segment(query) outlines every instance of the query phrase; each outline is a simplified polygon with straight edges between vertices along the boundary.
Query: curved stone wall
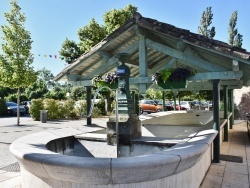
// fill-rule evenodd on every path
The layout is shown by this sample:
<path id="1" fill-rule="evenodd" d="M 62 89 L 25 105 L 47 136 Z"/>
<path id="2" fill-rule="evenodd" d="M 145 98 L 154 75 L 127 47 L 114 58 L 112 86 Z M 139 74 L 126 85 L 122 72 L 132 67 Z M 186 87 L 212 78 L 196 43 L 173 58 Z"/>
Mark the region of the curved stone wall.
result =
<path id="1" fill-rule="evenodd" d="M 175 187 L 198 188 L 205 174 L 211 163 L 212 154 L 211 149 L 212 142 L 218 132 L 214 130 L 205 130 L 190 136 L 174 146 L 173 147 L 157 153 L 133 157 L 115 158 L 99 158 L 85 157 L 67 156 L 52 152 L 46 148 L 46 144 L 55 139 L 77 135 L 83 133 L 75 129 L 67 128 L 68 129 L 51 130 L 29 135 L 21 138 L 12 143 L 9 150 L 15 155 L 21 167 L 21 171 L 22 187 L 29 188 L 37 187 L 50 188 L 59 188 L 63 187 L 67 188 L 80 187 L 103 188 L 138 187 L 159 187 L 170 188 Z"/>

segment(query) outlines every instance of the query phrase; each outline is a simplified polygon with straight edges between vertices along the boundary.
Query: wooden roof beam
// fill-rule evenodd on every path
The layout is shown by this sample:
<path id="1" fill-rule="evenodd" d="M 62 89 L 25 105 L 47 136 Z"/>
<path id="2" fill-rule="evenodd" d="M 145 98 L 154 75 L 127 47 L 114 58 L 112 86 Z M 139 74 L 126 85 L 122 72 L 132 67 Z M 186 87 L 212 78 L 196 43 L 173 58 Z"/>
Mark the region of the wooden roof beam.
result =
<path id="1" fill-rule="evenodd" d="M 104 74 L 108 70 L 112 69 L 116 66 L 119 61 L 117 57 L 116 56 L 115 54 L 114 56 L 113 56 L 107 61 L 98 69 L 97 69 L 91 73 L 87 75 L 86 74 L 86 78 L 94 77 L 96 75 Z M 139 41 L 137 41 L 135 42 L 123 50 L 121 53 L 126 53 L 131 54 L 135 52 L 139 47 Z"/>
<path id="2" fill-rule="evenodd" d="M 220 66 L 214 64 L 198 57 L 182 52 L 172 48 L 161 44 L 153 41 L 149 39 L 146 39 L 146 46 L 153 49 L 165 54 L 173 57 L 182 61 L 187 62 L 192 65 L 208 71 L 227 71 L 227 69 Z"/>
<path id="3" fill-rule="evenodd" d="M 166 61 L 163 62 L 159 64 L 155 67 L 154 68 L 149 70 L 148 73 L 148 75 L 151 75 L 161 70 L 166 70 L 168 69 L 175 63 L 176 59 L 177 58 L 171 58 L 170 60 Z"/>
<path id="4" fill-rule="evenodd" d="M 188 78 L 188 81 L 197 81 L 212 80 L 217 79 L 226 80 L 239 79 L 243 76 L 243 72 L 241 71 L 225 71 L 221 72 L 210 72 L 202 73 L 198 73 Z"/>

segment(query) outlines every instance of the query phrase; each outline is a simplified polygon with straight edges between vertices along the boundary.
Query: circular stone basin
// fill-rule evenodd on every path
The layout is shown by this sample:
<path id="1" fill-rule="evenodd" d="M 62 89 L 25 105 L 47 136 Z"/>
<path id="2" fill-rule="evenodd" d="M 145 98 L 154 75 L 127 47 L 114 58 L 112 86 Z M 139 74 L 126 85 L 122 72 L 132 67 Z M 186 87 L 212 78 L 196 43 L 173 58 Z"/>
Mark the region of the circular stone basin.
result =
<path id="1" fill-rule="evenodd" d="M 126 157 L 117 158 L 113 157 L 96 157 L 85 147 L 80 146 L 74 137 L 84 134 L 83 132 L 72 128 L 64 128 L 66 129 L 49 130 L 20 138 L 12 143 L 9 150 L 14 154 L 20 164 L 21 172 L 22 187 L 29 188 L 37 187 L 50 188 L 59 188 L 63 187 L 68 188 L 78 187 L 105 188 L 117 188 L 122 186 L 127 188 L 138 187 L 153 187 L 156 185 L 159 187 L 183 187 L 184 184 L 188 188 L 198 188 L 207 170 L 211 163 L 211 152 L 212 142 L 218 132 L 214 130 L 207 130 L 196 133 L 184 139 L 170 148 L 164 148 L 149 154 L 137 155 Z M 77 147 L 79 147 L 76 155 L 71 155 Z M 63 149 L 57 148 L 57 145 L 61 145 Z M 83 153 L 84 148 L 87 153 Z M 103 149 L 98 152 L 104 152 Z M 58 153 L 52 152 L 57 151 Z"/>

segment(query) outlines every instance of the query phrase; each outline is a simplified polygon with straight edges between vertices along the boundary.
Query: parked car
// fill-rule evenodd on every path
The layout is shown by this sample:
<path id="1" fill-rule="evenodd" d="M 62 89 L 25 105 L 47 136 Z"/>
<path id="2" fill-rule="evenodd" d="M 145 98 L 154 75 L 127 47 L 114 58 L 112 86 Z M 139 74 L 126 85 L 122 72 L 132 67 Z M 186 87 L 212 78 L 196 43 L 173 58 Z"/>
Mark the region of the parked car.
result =
<path id="1" fill-rule="evenodd" d="M 30 113 L 29 112 L 30 107 L 31 105 L 31 101 L 23 101 L 20 103 L 23 107 L 24 105 L 25 111 L 26 109 L 26 114 Z"/>
<path id="2" fill-rule="evenodd" d="M 209 108 L 207 107 L 212 108 L 213 104 L 212 105 L 212 101 L 207 101 L 209 102 L 201 102 L 201 107 L 204 109 Z"/>
<path id="3" fill-rule="evenodd" d="M 180 101 L 181 110 L 190 110 L 191 107 L 189 102 L 187 101 Z"/>
<path id="4" fill-rule="evenodd" d="M 18 106 L 17 103 L 13 102 L 6 102 L 7 110 L 9 115 L 17 115 L 17 110 Z M 24 115 L 26 113 L 26 109 L 23 107 L 25 106 L 19 105 L 19 111 L 20 115 Z"/>
<path id="5" fill-rule="evenodd" d="M 194 109 L 199 109 L 200 105 L 200 102 L 198 101 L 191 101 L 190 104 L 191 104 L 191 108 Z"/>
<path id="6" fill-rule="evenodd" d="M 190 110 L 191 108 L 190 103 L 187 101 L 180 101 L 180 105 L 178 101 L 176 101 L 176 110 Z M 174 106 L 174 102 L 172 102 L 173 108 Z"/>
<path id="7" fill-rule="evenodd" d="M 174 110 L 174 108 L 169 102 L 165 102 L 165 111 L 169 111 Z M 163 105 L 163 101 L 161 100 L 154 100 L 157 104 L 161 106 L 161 109 Z"/>
<path id="8" fill-rule="evenodd" d="M 158 103 L 153 100 L 140 100 L 139 102 L 139 106 L 140 114 L 143 114 L 143 112 L 151 113 L 158 112 L 162 111 L 162 106 L 157 104 Z"/>

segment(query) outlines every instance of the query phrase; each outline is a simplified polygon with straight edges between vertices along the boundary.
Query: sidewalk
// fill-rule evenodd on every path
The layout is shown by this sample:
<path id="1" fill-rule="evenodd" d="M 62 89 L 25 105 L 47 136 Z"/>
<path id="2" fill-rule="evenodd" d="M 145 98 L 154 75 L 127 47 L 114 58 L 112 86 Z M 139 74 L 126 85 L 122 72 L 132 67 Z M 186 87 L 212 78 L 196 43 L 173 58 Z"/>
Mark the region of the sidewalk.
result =
<path id="1" fill-rule="evenodd" d="M 57 129 L 69 127 L 79 128 L 86 125 L 86 119 L 78 120 L 47 121 L 46 123 L 42 123 L 39 121 L 33 121 L 30 117 L 26 116 L 22 116 L 20 120 L 20 125 L 22 126 L 17 126 L 17 117 L 0 117 L 0 188 L 20 188 L 20 168 L 18 163 L 14 156 L 10 153 L 9 148 L 10 144 L 17 139 L 26 135 L 34 133 L 43 131 L 49 129 Z M 96 119 L 92 118 L 92 124 L 98 125 L 102 127 L 106 127 L 107 118 L 100 118 Z"/>
<path id="2" fill-rule="evenodd" d="M 243 163 L 239 163 L 222 161 L 222 159 L 220 163 L 213 163 L 210 167 L 205 178 L 200 188 L 249 188 L 249 182 L 250 154 L 250 147 L 249 140 L 247 134 L 246 121 L 239 121 L 235 120 L 235 124 L 232 130 L 229 130 L 229 141 L 222 144 L 221 149 L 221 154 L 225 154 L 239 156 L 243 156 Z M 47 121 L 47 123 L 42 123 L 38 121 L 34 121 L 29 117 L 21 117 L 21 126 L 16 126 L 16 117 L 8 117 L 4 118 L 0 118 L 0 188 L 20 188 L 20 168 L 15 158 L 9 151 L 9 147 L 12 142 L 18 138 L 30 134 L 42 131 L 48 129 L 58 129 L 68 127 L 81 127 L 86 125 L 86 120 L 81 120 L 67 121 L 69 120 L 61 121 Z M 101 126 L 106 126 L 107 118 L 102 118 L 98 119 L 92 119 L 92 123 Z"/>
<path id="3" fill-rule="evenodd" d="M 250 168 L 250 146 L 249 139 L 247 133 L 246 121 L 237 121 L 236 119 L 233 129 L 229 130 L 229 138 L 228 142 L 223 142 L 221 148 L 221 154 L 231 155 L 236 156 L 243 156 L 243 163 L 232 162 L 222 161 L 222 159 L 220 163 L 213 163 L 210 167 L 205 178 L 204 179 L 202 184 L 200 188 L 249 188 Z"/>

